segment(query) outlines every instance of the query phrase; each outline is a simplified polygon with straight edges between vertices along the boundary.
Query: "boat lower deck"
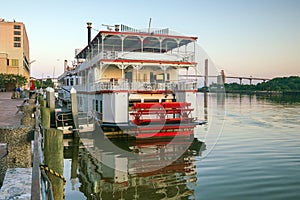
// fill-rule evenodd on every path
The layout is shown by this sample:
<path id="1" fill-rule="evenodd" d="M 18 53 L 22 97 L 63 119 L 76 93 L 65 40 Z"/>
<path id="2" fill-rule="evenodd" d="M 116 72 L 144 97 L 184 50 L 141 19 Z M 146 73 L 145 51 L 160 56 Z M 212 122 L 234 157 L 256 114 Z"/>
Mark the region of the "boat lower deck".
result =
<path id="1" fill-rule="evenodd" d="M 194 134 L 194 128 L 198 125 L 206 123 L 203 121 L 199 122 L 194 121 L 196 122 L 180 123 L 165 124 L 159 123 L 153 123 L 146 125 L 137 125 L 132 123 L 128 124 L 120 124 L 104 123 L 100 124 L 100 128 L 103 130 L 103 134 L 107 137 L 133 137 L 137 139 L 153 139 L 157 138 L 180 137 L 189 137 Z"/>

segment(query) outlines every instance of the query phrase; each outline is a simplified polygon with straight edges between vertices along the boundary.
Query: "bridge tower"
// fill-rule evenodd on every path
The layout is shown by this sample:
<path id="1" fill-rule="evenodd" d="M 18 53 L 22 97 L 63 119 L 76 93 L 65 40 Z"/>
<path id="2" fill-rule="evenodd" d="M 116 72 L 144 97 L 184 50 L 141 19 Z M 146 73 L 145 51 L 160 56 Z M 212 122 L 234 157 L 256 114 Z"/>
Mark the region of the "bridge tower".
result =
<path id="1" fill-rule="evenodd" d="M 224 70 L 221 70 L 220 75 L 217 76 L 217 84 L 219 85 L 223 85 L 225 82 L 225 75 Z"/>
<path id="2" fill-rule="evenodd" d="M 204 68 L 205 66 L 204 73 L 205 73 L 204 78 L 204 87 L 207 88 L 208 86 L 208 59 L 205 59 L 205 63 Z"/>
<path id="3" fill-rule="evenodd" d="M 226 78 L 224 70 L 221 70 L 221 75 L 223 84 L 227 83 L 226 82 Z"/>

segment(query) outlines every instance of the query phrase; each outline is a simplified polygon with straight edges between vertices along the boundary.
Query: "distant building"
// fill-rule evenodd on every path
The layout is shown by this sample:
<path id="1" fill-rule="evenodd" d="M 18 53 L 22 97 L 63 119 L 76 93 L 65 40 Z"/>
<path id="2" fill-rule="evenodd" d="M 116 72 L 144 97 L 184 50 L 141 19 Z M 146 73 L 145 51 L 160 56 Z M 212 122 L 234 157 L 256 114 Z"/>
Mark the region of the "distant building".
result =
<path id="1" fill-rule="evenodd" d="M 6 21 L 0 17 L 0 73 L 22 75 L 26 77 L 29 82 L 30 74 L 30 68 L 29 47 L 29 42 L 25 26 L 22 22 L 14 22 Z"/>

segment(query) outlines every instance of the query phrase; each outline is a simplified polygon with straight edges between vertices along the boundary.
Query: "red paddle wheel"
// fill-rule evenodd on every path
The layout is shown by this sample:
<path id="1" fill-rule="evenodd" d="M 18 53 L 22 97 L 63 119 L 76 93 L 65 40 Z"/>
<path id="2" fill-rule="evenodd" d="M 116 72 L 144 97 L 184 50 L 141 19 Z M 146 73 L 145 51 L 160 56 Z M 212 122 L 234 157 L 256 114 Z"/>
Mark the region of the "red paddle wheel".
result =
<path id="1" fill-rule="evenodd" d="M 194 119 L 191 115 L 191 113 L 194 109 L 189 107 L 192 103 L 180 102 L 166 102 L 160 103 L 154 102 L 152 103 L 136 103 L 131 107 L 133 111 L 129 114 L 135 118 L 131 121 L 137 125 L 138 125 L 138 133 L 137 138 L 164 137 L 173 137 L 177 135 L 184 136 L 193 134 L 195 124 L 193 123 Z"/>

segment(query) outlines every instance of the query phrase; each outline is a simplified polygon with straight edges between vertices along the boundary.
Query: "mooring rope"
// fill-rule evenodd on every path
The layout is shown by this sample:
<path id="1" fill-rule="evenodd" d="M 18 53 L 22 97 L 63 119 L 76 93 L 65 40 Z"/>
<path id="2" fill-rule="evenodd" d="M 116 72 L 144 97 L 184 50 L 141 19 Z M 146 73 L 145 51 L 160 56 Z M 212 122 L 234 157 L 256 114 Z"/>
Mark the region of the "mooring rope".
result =
<path id="1" fill-rule="evenodd" d="M 66 182 L 66 180 L 64 176 L 57 172 L 52 169 L 51 169 L 46 165 L 42 165 L 41 163 L 40 167 L 42 171 L 43 170 L 46 171 L 55 176 L 61 179 L 62 179 L 64 185 L 65 187 Z M 63 189 L 63 199 L 65 199 L 65 188 L 64 186 Z"/>

